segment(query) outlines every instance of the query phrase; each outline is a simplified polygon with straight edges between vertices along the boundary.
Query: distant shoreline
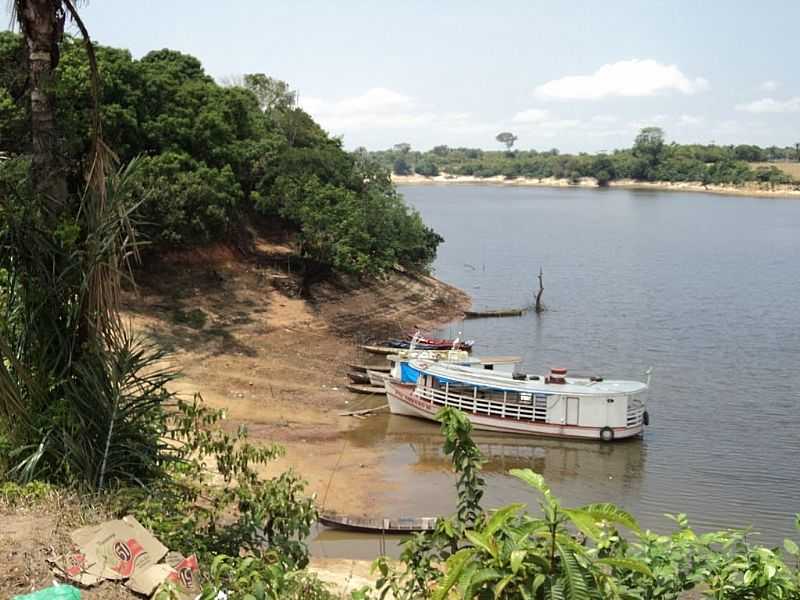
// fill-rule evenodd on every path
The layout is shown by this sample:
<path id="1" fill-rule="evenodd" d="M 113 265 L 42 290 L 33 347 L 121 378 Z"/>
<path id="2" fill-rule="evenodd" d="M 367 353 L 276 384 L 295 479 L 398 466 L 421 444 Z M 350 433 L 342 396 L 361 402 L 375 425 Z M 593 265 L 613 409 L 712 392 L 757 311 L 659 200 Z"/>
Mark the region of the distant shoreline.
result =
<path id="1" fill-rule="evenodd" d="M 700 182 L 669 182 L 665 181 L 647 182 L 628 179 L 610 181 L 608 187 L 613 188 L 666 191 L 677 191 L 735 196 L 751 196 L 769 198 L 800 198 L 800 186 L 784 184 L 773 185 L 751 182 L 741 185 L 704 185 Z M 586 188 L 599 188 L 595 178 L 582 178 L 575 184 L 566 179 L 551 178 L 529 178 L 521 177 L 510 179 L 500 176 L 491 177 L 461 176 L 443 173 L 432 178 L 419 175 L 392 175 L 392 181 L 399 185 L 434 185 L 443 184 L 448 185 L 459 184 L 498 185 L 512 187 Z"/>

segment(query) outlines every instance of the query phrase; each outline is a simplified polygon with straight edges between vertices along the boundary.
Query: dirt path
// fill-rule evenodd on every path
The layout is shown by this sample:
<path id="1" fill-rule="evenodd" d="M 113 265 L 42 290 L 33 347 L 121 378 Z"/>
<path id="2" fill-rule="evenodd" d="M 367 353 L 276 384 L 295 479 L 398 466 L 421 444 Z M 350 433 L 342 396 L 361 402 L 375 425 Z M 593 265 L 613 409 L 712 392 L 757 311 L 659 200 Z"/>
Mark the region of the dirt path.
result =
<path id="1" fill-rule="evenodd" d="M 429 329 L 459 316 L 470 304 L 467 295 L 432 278 L 396 272 L 385 280 L 366 284 L 340 279 L 311 286 L 309 299 L 300 298 L 300 279 L 286 270 L 292 248 L 261 239 L 254 254 L 244 257 L 230 248 L 220 247 L 206 251 L 171 255 L 163 266 L 138 276 L 139 290 L 127 296 L 127 312 L 136 327 L 175 352 L 172 361 L 184 374 L 175 389 L 188 396 L 198 392 L 210 406 L 227 410 L 226 428 L 246 424 L 254 440 L 279 443 L 286 448 L 286 457 L 273 464 L 273 471 L 295 468 L 309 482 L 309 491 L 316 493 L 327 509 L 364 513 L 385 483 L 376 478 L 375 464 L 381 459 L 380 449 L 346 446 L 342 434 L 359 423 L 351 417 L 338 417 L 339 412 L 383 403 L 379 398 L 353 394 L 345 390 L 347 362 L 376 360 L 358 350 L 359 343 L 416 328 Z"/>

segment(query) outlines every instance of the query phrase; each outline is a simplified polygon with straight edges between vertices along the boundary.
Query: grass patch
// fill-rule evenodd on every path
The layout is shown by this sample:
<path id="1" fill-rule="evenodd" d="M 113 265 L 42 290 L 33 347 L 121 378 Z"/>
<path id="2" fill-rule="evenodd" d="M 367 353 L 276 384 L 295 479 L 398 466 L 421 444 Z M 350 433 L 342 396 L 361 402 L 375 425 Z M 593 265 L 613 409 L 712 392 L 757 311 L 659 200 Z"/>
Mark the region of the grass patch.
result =
<path id="1" fill-rule="evenodd" d="M 204 311 L 200 309 L 194 309 L 187 311 L 178 309 L 173 312 L 172 319 L 174 323 L 187 326 L 197 330 L 203 329 L 207 322 L 208 317 Z"/>

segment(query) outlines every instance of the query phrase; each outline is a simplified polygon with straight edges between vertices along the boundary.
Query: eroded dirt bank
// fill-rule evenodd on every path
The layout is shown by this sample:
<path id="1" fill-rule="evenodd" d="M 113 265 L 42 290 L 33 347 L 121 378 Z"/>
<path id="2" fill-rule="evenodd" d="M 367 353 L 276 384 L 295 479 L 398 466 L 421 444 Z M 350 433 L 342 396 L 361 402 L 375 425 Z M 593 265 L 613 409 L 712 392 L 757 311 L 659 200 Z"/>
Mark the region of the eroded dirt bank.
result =
<path id="1" fill-rule="evenodd" d="M 174 352 L 172 362 L 184 372 L 175 389 L 188 396 L 198 392 L 210 406 L 227 410 L 226 428 L 246 424 L 254 440 L 279 443 L 286 448 L 286 456 L 273 465 L 275 471 L 293 467 L 308 481 L 310 492 L 316 493 L 326 509 L 366 513 L 377 493 L 386 489 L 374 467 L 380 458 L 380 449 L 347 447 L 342 434 L 360 423 L 356 418 L 338 416 L 340 412 L 385 403 L 378 397 L 352 394 L 346 390 L 347 363 L 374 360 L 358 348 L 360 343 L 418 328 L 429 329 L 459 317 L 470 304 L 466 294 L 431 277 L 395 272 L 382 281 L 360 282 L 340 277 L 311 285 L 303 294 L 301 278 L 291 270 L 292 245 L 261 238 L 256 241 L 253 251 L 246 253 L 224 246 L 166 256 L 157 268 L 150 268 L 137 276 L 138 290 L 126 295 L 126 310 L 136 329 L 146 333 Z"/>

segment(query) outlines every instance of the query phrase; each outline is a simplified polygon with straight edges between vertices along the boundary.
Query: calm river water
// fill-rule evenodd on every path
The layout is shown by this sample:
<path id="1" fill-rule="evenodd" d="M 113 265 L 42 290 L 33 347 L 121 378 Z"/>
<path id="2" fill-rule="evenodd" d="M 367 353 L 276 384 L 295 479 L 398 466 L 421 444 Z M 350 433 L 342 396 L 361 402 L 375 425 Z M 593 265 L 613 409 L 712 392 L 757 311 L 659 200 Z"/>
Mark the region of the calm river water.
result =
<path id="1" fill-rule="evenodd" d="M 450 325 L 442 334 L 477 340 L 475 354 L 521 354 L 528 372 L 542 372 L 554 365 L 579 373 L 641 379 L 647 366 L 655 367 L 649 405 L 651 424 L 642 440 L 613 444 L 475 435 L 489 461 L 485 468 L 488 507 L 515 501 L 534 503 L 536 497 L 506 471 L 527 465 L 542 474 L 568 506 L 599 500 L 614 502 L 633 512 L 645 526 L 662 531 L 671 527 L 663 513 L 686 512 L 697 529 L 752 526 L 766 544 L 793 534 L 793 515 L 800 510 L 800 201 L 646 191 L 525 188 L 450 185 L 400 188 L 406 198 L 445 239 L 435 264 L 436 276 L 469 292 L 475 308 L 501 308 L 530 304 L 540 265 L 543 269 L 547 313 L 506 319 L 471 320 Z M 353 434 L 352 443 L 380 446 L 384 457 L 384 475 L 396 485 L 375 501 L 381 515 L 430 515 L 451 512 L 455 501 L 448 463 L 441 453 L 437 425 L 398 416 L 371 417 Z M 373 557 L 377 546 L 365 538 L 323 531 L 313 545 L 315 554 Z"/>

